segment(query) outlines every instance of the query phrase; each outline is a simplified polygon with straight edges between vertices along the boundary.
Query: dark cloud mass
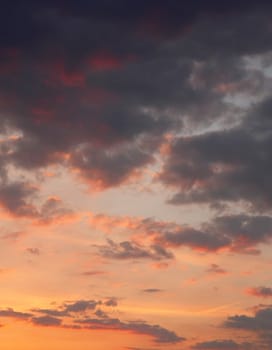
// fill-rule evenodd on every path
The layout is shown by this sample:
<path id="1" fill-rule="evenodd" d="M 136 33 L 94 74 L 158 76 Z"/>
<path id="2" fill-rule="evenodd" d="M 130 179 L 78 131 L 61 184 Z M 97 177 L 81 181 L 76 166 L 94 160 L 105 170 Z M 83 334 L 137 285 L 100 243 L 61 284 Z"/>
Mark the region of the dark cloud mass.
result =
<path id="1" fill-rule="evenodd" d="M 244 201 L 250 204 L 254 210 L 269 210 L 271 206 L 271 189 L 270 185 L 271 163 L 272 158 L 270 153 L 272 140 L 270 111 L 271 99 L 269 98 L 252 109 L 239 125 L 228 130 L 222 130 L 194 136 L 179 138 L 173 143 L 170 154 L 160 178 L 165 184 L 178 187 L 180 191 L 170 201 L 175 204 L 198 203 L 207 203 L 214 206 L 218 203 L 222 203 Z"/>
<path id="2" fill-rule="evenodd" d="M 230 94 L 241 93 L 255 96 L 265 89 L 265 78 L 260 70 L 249 69 L 243 64 L 245 56 L 266 54 L 270 49 L 270 17 L 271 3 L 267 1 L 179 1 L 139 1 L 128 6 L 125 1 L 96 1 L 89 3 L 81 1 L 27 1 L 23 4 L 15 0 L 2 5 L 1 11 L 0 70 L 0 94 L 1 130 L 8 135 L 15 132 L 16 138 L 7 137 L 1 144 L 2 174 L 11 165 L 29 170 L 36 170 L 52 164 L 62 164 L 99 190 L 120 185 L 138 176 L 143 168 L 154 162 L 154 156 L 167 133 L 182 132 L 184 125 L 199 126 L 225 119 L 234 114 L 240 117 L 236 107 L 224 98 Z M 165 184 L 175 186 L 182 191 L 173 198 L 172 203 L 210 202 L 242 200 L 268 207 L 271 201 L 269 196 L 270 136 L 259 137 L 255 130 L 250 130 L 248 122 L 244 122 L 241 126 L 231 130 L 179 139 L 175 141 L 160 177 Z M 2 190 L 5 204 L 9 210 L 33 215 L 34 208 L 25 203 L 19 208 L 13 208 L 7 200 L 7 191 L 21 190 L 16 183 L 5 183 Z M 258 40 L 250 40 L 253 27 Z M 258 107 L 253 112 L 258 116 L 261 112 Z M 213 30 L 215 23 L 219 30 Z"/>
<path id="3" fill-rule="evenodd" d="M 36 246 L 61 244 L 59 237 L 75 244 L 73 254 L 64 243 L 63 249 L 51 249 L 51 256 L 72 256 L 61 262 L 78 266 L 82 283 L 97 275 L 107 275 L 101 286 L 92 285 L 98 295 L 109 285 L 117 287 L 113 280 L 117 274 L 107 270 L 111 263 L 151 262 L 153 267 L 166 266 L 175 259 L 174 252 L 184 247 L 199 252 L 199 261 L 205 253 L 250 254 L 255 257 L 261 253 L 262 245 L 271 243 L 272 235 L 272 73 L 272 0 L 114 0 L 11 0 L 1 2 L 0 11 L 0 209 L 6 216 L 8 229 L 1 234 L 2 243 L 18 243 L 19 239 L 30 232 L 24 250 L 44 266 L 45 257 Z M 112 219 L 92 216 L 93 225 L 111 225 L 110 230 L 121 233 L 103 244 L 96 244 L 96 232 L 89 237 L 91 245 L 68 229 L 66 237 L 61 228 L 49 235 L 45 245 L 39 239 L 45 228 L 35 235 L 31 224 L 43 226 L 74 218 L 77 214 L 67 208 L 60 198 L 54 196 L 43 198 L 55 184 L 56 177 L 61 173 L 67 181 L 79 180 L 89 187 L 84 195 L 132 184 L 132 191 L 147 188 L 159 198 L 168 196 L 168 204 L 198 208 L 207 206 L 210 214 L 218 215 L 197 226 L 140 218 Z M 120 299 L 110 296 L 102 300 L 84 299 L 66 301 L 59 305 L 22 312 L 10 308 L 0 309 L 0 319 L 19 320 L 38 327 L 57 327 L 75 330 L 111 330 L 151 337 L 158 347 L 178 346 L 185 338 L 162 326 L 140 320 L 122 320 L 116 310 Z M 256 344 L 244 342 L 245 338 L 205 339 L 191 338 L 186 349 L 202 350 L 268 350 L 272 348 L 272 307 L 267 305 L 256 308 L 254 315 L 242 314 L 229 316 L 223 325 L 223 332 L 238 331 L 258 340 Z M 148 281 L 147 285 L 136 280 L 135 290 L 147 299 L 153 296 L 168 296 L 160 292 L 173 288 L 170 282 L 165 289 L 154 288 L 159 284 Z M 79 236 L 83 231 L 89 208 L 83 208 L 87 202 L 76 197 L 72 204 L 80 208 Z M 252 296 L 267 298 L 272 296 L 271 287 L 259 286 L 243 291 Z M 212 262 L 220 259 L 206 260 L 206 274 L 226 274 L 227 270 Z M 114 200 L 106 205 L 101 196 L 98 201 L 92 197 L 88 205 L 111 207 L 115 213 Z M 88 258 L 78 250 L 94 249 L 95 263 L 79 260 Z M 134 344 L 126 349 L 140 350 L 143 346 Z M 67 182 L 57 189 L 64 195 Z M 155 216 L 166 208 L 158 205 Z M 12 227 L 23 223 L 25 231 Z M 126 229 L 130 238 L 120 238 Z M 122 298 L 127 289 L 120 284 Z M 196 267 L 190 262 L 187 272 Z M 16 256 L 10 267 L 20 261 Z M 24 273 L 26 267 L 20 266 L 20 272 Z M 13 283 L 13 276 L 6 283 Z M 39 277 L 39 283 L 47 283 Z M 61 267 L 57 261 L 56 270 Z M 190 212 L 189 220 L 194 219 Z"/>

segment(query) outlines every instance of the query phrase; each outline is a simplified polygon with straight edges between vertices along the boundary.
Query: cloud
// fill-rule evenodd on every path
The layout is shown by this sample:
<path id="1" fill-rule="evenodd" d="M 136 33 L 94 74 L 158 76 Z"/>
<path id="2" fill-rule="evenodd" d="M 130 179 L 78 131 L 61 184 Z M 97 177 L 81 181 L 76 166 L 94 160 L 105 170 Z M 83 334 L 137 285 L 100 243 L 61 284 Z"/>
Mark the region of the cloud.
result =
<path id="1" fill-rule="evenodd" d="M 39 314 L 43 314 L 46 316 L 42 316 L 42 318 L 47 317 L 56 317 L 69 316 L 69 314 L 66 310 L 62 308 L 58 309 L 48 309 L 36 308 L 31 310 L 31 311 Z M 36 317 L 39 319 L 40 317 L 41 316 Z"/>
<path id="2" fill-rule="evenodd" d="M 247 350 L 254 349 L 253 344 L 245 342 L 246 343 L 238 343 L 232 340 L 226 339 L 222 340 L 214 340 L 203 342 L 198 343 L 193 346 L 192 345 L 192 349 L 199 350 Z"/>
<path id="3" fill-rule="evenodd" d="M 149 259 L 154 260 L 173 259 L 174 255 L 163 247 L 157 244 L 154 244 L 149 247 L 145 247 L 135 242 L 125 241 L 119 243 L 115 243 L 114 241 L 107 239 L 108 244 L 106 245 L 97 246 L 100 255 L 106 258 L 121 260 L 132 259 Z"/>
<path id="4" fill-rule="evenodd" d="M 119 304 L 118 303 L 116 298 L 111 298 L 107 299 L 105 302 L 104 300 L 104 305 L 111 307 L 115 307 Z"/>
<path id="5" fill-rule="evenodd" d="M 4 240 L 8 241 L 15 242 L 26 235 L 26 232 L 20 231 L 16 231 L 18 232 L 12 232 L 1 235 L 1 239 Z"/>
<path id="6" fill-rule="evenodd" d="M 16 216 L 34 217 L 38 215 L 37 211 L 34 205 L 29 202 L 29 198 L 31 198 L 37 194 L 37 188 L 33 187 L 28 184 L 24 182 L 15 182 L 13 183 L 0 185 L 0 203 L 3 208 Z"/>
<path id="7" fill-rule="evenodd" d="M 65 312 L 72 312 L 76 313 L 80 312 L 84 312 L 88 310 L 95 310 L 97 306 L 101 304 L 101 301 L 89 300 L 80 300 L 73 302 L 64 304 L 64 308 Z"/>
<path id="8" fill-rule="evenodd" d="M 131 145 L 115 148 L 113 147 L 109 150 L 105 151 L 103 150 L 99 151 L 87 144 L 85 147 L 81 147 L 75 152 L 71 158 L 71 163 L 75 170 L 78 169 L 79 174 L 96 189 L 98 190 L 116 186 L 127 181 L 132 177 L 138 175 L 137 169 L 153 162 L 153 158 L 151 154 L 154 150 L 142 149 L 141 145 L 137 146 Z"/>
<path id="9" fill-rule="evenodd" d="M 271 216 L 265 215 L 248 215 L 244 214 L 228 215 L 223 215 L 216 217 L 209 222 L 201 224 L 199 228 L 178 224 L 174 222 L 158 221 L 151 218 L 107 216 L 108 215 L 92 215 L 90 222 L 91 226 L 104 232 L 123 232 L 128 233 L 137 241 L 142 242 L 142 246 L 132 240 L 118 243 L 109 240 L 108 245 L 100 246 L 99 249 L 103 256 L 124 259 L 130 257 L 154 257 L 154 247 L 162 247 L 167 250 L 158 255 L 167 257 L 169 249 L 176 249 L 180 247 L 188 247 L 196 251 L 213 252 L 226 250 L 237 253 L 252 254 L 259 254 L 258 244 L 270 244 L 272 236 L 272 220 Z M 153 251 L 148 253 L 146 249 L 143 245 L 146 241 Z"/>
<path id="10" fill-rule="evenodd" d="M 143 322 L 123 322 L 118 319 L 114 318 L 93 319 L 89 318 L 91 319 L 86 319 L 78 321 L 75 321 L 84 326 L 84 328 L 91 329 L 99 329 L 120 330 L 127 331 L 139 334 L 147 335 L 152 336 L 157 343 L 176 343 L 180 342 L 186 339 L 175 335 L 177 334 L 164 328 L 158 325 L 151 325 L 147 323 Z"/>
<path id="11" fill-rule="evenodd" d="M 144 321 L 128 321 L 124 322 L 117 318 L 113 318 L 101 307 L 105 306 L 107 307 L 118 306 L 114 298 L 108 298 L 104 302 L 91 300 L 80 300 L 68 303 L 66 302 L 58 306 L 58 304 L 55 309 L 32 309 L 30 313 L 25 313 L 14 311 L 11 307 L 0 311 L 0 317 L 10 317 L 23 320 L 31 323 L 37 326 L 48 327 L 59 327 L 77 330 L 85 329 L 94 330 L 98 329 L 105 330 L 125 331 L 135 333 L 141 335 L 146 335 L 152 337 L 156 343 L 167 344 L 176 344 L 186 339 L 179 336 L 176 333 L 158 325 L 150 324 Z"/>
<path id="12" fill-rule="evenodd" d="M 31 254 L 34 255 L 40 255 L 40 251 L 39 248 L 27 248 L 26 251 Z"/>
<path id="13" fill-rule="evenodd" d="M 259 243 L 270 243 L 272 236 L 272 220 L 270 216 L 253 216 L 241 214 L 239 215 L 229 215 L 217 217 L 209 223 L 202 225 L 201 230 L 196 230 L 193 228 L 182 228 L 173 232 L 166 232 L 157 235 L 158 242 L 162 242 L 167 246 L 177 247 L 182 246 L 188 246 L 193 249 L 208 251 L 217 251 L 222 249 L 226 249 L 234 252 L 252 254 L 259 254 L 257 247 Z"/>
<path id="14" fill-rule="evenodd" d="M 103 275 L 107 273 L 106 271 L 98 270 L 88 270 L 90 271 L 85 271 L 81 273 L 81 275 L 86 276 L 92 276 Z"/>
<path id="15" fill-rule="evenodd" d="M 228 317 L 224 324 L 226 328 L 241 329 L 253 331 L 272 331 L 272 308 L 270 307 L 265 307 L 256 311 L 255 315 L 253 316 L 241 315 L 236 315 Z"/>
<path id="16" fill-rule="evenodd" d="M 254 311 L 253 316 L 243 314 L 230 316 L 223 324 L 224 327 L 229 328 L 233 330 L 237 330 L 241 331 L 241 330 L 249 332 L 257 336 L 256 348 L 267 349 L 271 348 L 272 340 L 272 309 L 270 305 L 259 305 L 253 309 Z"/>
<path id="17" fill-rule="evenodd" d="M 46 224 L 73 216 L 73 211 L 65 207 L 61 199 L 57 197 L 49 197 L 39 206 L 35 203 L 39 198 L 39 188 L 25 181 L 5 181 L 0 179 L 0 206 L 9 214 L 14 217 L 25 218 L 31 219 L 40 224 Z"/>
<path id="18" fill-rule="evenodd" d="M 219 266 L 220 265 L 215 264 L 211 264 L 209 268 L 205 271 L 208 273 L 217 274 L 227 274 L 228 272 L 224 269 Z"/>
<path id="19" fill-rule="evenodd" d="M 237 109 L 224 98 L 231 92 L 258 95 L 266 90 L 266 80 L 261 72 L 244 66 L 244 56 L 267 53 L 271 48 L 269 30 L 271 5 L 266 1 L 230 2 L 226 5 L 219 5 L 212 1 L 196 4 L 174 1 L 170 4 L 160 1 L 138 2 L 129 8 L 123 0 L 118 0 L 113 5 L 108 1 L 91 5 L 81 1 L 76 4 L 49 1 L 35 2 L 29 0 L 26 7 L 16 0 L 13 6 L 4 4 L 0 18 L 3 37 L 0 41 L 1 60 L 0 65 L 1 76 L 0 85 L 1 130 L 6 137 L 0 146 L 1 174 L 8 177 L 10 165 L 31 173 L 53 164 L 61 165 L 97 190 L 109 189 L 137 179 L 145 167 L 154 163 L 159 148 L 167 133 L 180 134 L 189 123 L 190 127 L 224 119 Z M 182 174 L 171 170 L 172 161 L 185 147 L 181 138 L 175 145 L 160 177 L 165 184 L 179 185 L 189 180 L 185 173 L 193 172 L 193 165 L 189 166 L 185 156 L 182 164 Z M 240 131 L 241 136 L 222 133 L 227 142 L 235 141 L 241 155 L 243 143 L 248 136 L 249 142 L 261 151 L 265 144 Z M 238 186 L 240 191 L 233 190 L 232 195 L 220 194 L 220 188 L 215 188 L 212 197 L 218 200 L 234 199 L 236 191 L 247 200 L 251 200 L 237 178 L 228 180 L 230 184 Z M 26 212 L 33 215 L 34 208 L 26 202 L 16 209 L 5 201 L 8 209 L 21 215 Z M 187 188 L 187 195 L 175 197 L 174 203 L 193 200 Z M 261 40 L 250 40 L 249 28 L 254 28 L 254 35 Z M 216 136 L 208 135 L 204 143 L 216 142 Z M 205 196 L 194 192 L 197 201 L 204 201 Z M 203 164 L 200 170 L 199 177 L 208 172 Z M 189 145 L 197 148 L 198 141 L 194 137 Z M 256 181 L 255 192 L 264 193 Z M 224 163 L 226 152 L 217 158 Z M 208 154 L 204 154 L 209 164 L 213 161 Z M 219 21 L 214 18 L 215 14 L 221 16 Z M 215 180 L 221 181 L 217 173 Z M 1 194 L 11 190 L 10 186 Z M 9 137 L 11 132 L 17 137 Z"/>
<path id="20" fill-rule="evenodd" d="M 249 288 L 246 290 L 247 294 L 258 297 L 267 298 L 272 297 L 272 288 L 268 287 L 260 286 L 261 287 L 257 287 Z"/>
<path id="21" fill-rule="evenodd" d="M 163 291 L 162 289 L 154 288 L 150 288 L 146 289 L 143 289 L 142 292 L 147 293 L 153 294 L 155 293 L 159 293 Z"/>
<path id="22" fill-rule="evenodd" d="M 29 319 L 32 315 L 33 314 L 23 312 L 19 312 L 12 309 L 12 308 L 9 308 L 5 309 L 1 309 L 0 312 L 0 317 L 8 317 L 12 318 L 25 320 Z"/>
<path id="23" fill-rule="evenodd" d="M 108 318 L 108 317 L 107 313 L 100 309 L 98 309 L 95 311 L 95 315 L 99 318 Z"/>
<path id="24" fill-rule="evenodd" d="M 45 326 L 60 326 L 62 322 L 62 320 L 55 317 L 47 316 L 43 316 L 39 317 L 33 317 L 31 320 L 34 325 Z"/>
<path id="25" fill-rule="evenodd" d="M 271 127 L 269 113 L 272 99 L 268 98 L 250 109 L 247 115 L 239 125 L 229 129 L 210 132 L 198 135 L 177 138 L 172 144 L 167 161 L 159 178 L 164 184 L 177 188 L 179 192 L 169 201 L 174 204 L 188 204 L 192 203 L 207 204 L 212 206 L 243 201 L 252 207 L 256 211 L 271 209 L 270 184 L 267 174 L 271 174 L 271 156 L 270 152 L 272 140 Z"/>

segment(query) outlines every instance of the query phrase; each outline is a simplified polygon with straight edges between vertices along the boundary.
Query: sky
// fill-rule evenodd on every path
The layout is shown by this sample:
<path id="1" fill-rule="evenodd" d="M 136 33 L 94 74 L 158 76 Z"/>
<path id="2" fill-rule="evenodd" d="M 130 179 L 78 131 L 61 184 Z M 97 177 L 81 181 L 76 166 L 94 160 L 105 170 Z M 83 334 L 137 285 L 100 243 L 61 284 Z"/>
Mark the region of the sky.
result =
<path id="1" fill-rule="evenodd" d="M 272 284 L 271 280 L 272 196 L 272 2 L 262 0 L 114 0 L 11 0 L 1 2 L 0 19 L 0 328 L 1 347 L 6 350 L 270 350 L 272 346 Z"/>

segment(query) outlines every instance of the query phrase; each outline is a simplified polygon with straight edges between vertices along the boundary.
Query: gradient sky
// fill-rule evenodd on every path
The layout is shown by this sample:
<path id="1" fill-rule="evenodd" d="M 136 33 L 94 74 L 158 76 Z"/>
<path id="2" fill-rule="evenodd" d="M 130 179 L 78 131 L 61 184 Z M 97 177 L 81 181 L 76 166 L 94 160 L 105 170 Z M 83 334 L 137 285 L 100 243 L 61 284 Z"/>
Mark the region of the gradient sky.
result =
<path id="1" fill-rule="evenodd" d="M 1 349 L 9 350 L 272 350 L 272 283 L 271 279 L 272 197 L 272 2 L 261 0 L 64 0 L 12 0 L 0 2 L 0 244 L 0 329 Z"/>

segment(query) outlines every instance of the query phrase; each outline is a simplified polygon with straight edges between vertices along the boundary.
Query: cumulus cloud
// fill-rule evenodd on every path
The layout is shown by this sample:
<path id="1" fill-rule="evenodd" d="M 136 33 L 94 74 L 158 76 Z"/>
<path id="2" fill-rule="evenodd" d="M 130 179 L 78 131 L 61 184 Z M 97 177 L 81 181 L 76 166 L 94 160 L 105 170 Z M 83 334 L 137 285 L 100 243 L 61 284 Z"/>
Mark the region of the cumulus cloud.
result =
<path id="1" fill-rule="evenodd" d="M 233 330 L 245 331 L 250 332 L 257 337 L 257 341 L 253 344 L 256 344 L 256 349 L 270 349 L 272 342 L 272 316 L 271 318 L 272 313 L 272 309 L 271 305 L 260 305 L 256 307 L 255 306 L 253 315 L 242 314 L 230 316 L 227 319 L 223 324 L 224 327 L 229 328 Z"/>
<path id="2" fill-rule="evenodd" d="M 272 331 L 272 308 L 268 306 L 269 307 L 264 307 L 256 311 L 255 315 L 254 316 L 240 315 L 236 315 L 228 317 L 228 319 L 224 322 L 225 327 L 236 329 L 241 329 L 253 331 Z"/>
<path id="3" fill-rule="evenodd" d="M 190 4 L 184 2 L 172 1 L 168 4 L 162 1 L 141 1 L 129 6 L 122 0 L 114 2 L 104 1 L 100 4 L 43 1 L 39 3 L 29 0 L 25 7 L 17 0 L 11 5 L 5 4 L 1 12 L 1 29 L 4 34 L 0 42 L 1 57 L 0 66 L 1 75 L 0 90 L 1 130 L 7 135 L 12 131 L 18 136 L 5 138 L 0 147 L 1 177 L 7 177 L 9 164 L 28 171 L 34 171 L 52 164 L 61 164 L 98 190 L 121 185 L 135 179 L 143 169 L 153 163 L 166 134 L 183 132 L 186 125 L 200 125 L 224 119 L 237 109 L 225 97 L 238 92 L 254 96 L 267 90 L 266 80 L 261 71 L 250 69 L 243 64 L 245 56 L 264 54 L 271 49 L 269 12 L 272 6 L 266 1 L 229 1 L 227 5 L 211 1 Z M 260 160 L 259 155 L 264 148 L 269 149 L 268 141 L 257 140 L 255 136 L 238 128 L 236 132 L 209 134 L 202 140 L 193 137 L 185 147 L 183 138 L 176 141 L 160 178 L 164 183 L 182 187 L 195 185 L 206 177 L 213 162 L 226 166 L 236 165 L 236 157 L 230 158 L 227 145 L 233 141 L 240 157 L 247 142 L 256 150 L 251 159 L 245 158 L 244 167 L 254 170 L 250 164 L 257 160 L 266 171 L 267 160 Z M 265 192 L 258 184 L 265 178 L 247 179 L 243 187 L 239 179 L 240 171 L 230 174 L 214 172 L 210 183 L 205 183 L 210 195 L 194 190 L 175 197 L 172 202 L 179 203 L 194 201 L 202 202 L 210 198 L 217 201 L 234 200 L 240 195 L 242 199 L 253 201 L 254 197 L 261 200 Z M 7 208 L 20 214 L 36 212 L 34 208 L 24 202 L 18 209 L 5 200 Z M 196 156 L 190 165 L 185 156 L 178 169 L 172 169 L 178 154 L 187 153 Z M 216 159 L 207 149 L 209 143 L 216 143 L 224 136 L 224 144 L 219 144 Z M 223 192 L 223 182 L 235 188 L 230 195 Z M 261 40 L 249 40 L 248 28 L 254 28 L 254 35 Z M 2 188 L 2 198 L 6 198 L 6 192 L 12 192 L 9 184 Z M 247 193 L 254 181 L 254 196 Z M 201 163 L 196 167 L 199 158 L 206 159 L 208 165 Z M 199 143 L 207 146 L 198 151 Z M 215 14 L 221 17 L 219 22 L 214 18 Z M 266 204 L 270 201 L 267 190 Z M 219 30 L 214 31 L 215 21 Z"/>
<path id="4" fill-rule="evenodd" d="M 37 202 L 39 199 L 39 188 L 26 181 L 8 181 L 0 179 L 0 205 L 6 212 L 15 217 L 32 219 L 39 223 L 47 224 L 73 215 L 73 211 L 67 208 L 59 197 L 48 197 L 42 204 L 38 205 Z"/>
<path id="5" fill-rule="evenodd" d="M 169 201 L 174 204 L 202 203 L 212 205 L 223 204 L 243 201 L 248 204 L 256 211 L 271 209 L 270 182 L 267 176 L 271 173 L 271 154 L 270 154 L 272 138 L 269 112 L 271 104 L 271 97 L 251 108 L 247 115 L 239 125 L 229 129 L 210 132 L 198 135 L 177 138 L 172 144 L 168 158 L 159 179 L 167 185 L 177 188 L 179 192 Z"/>

